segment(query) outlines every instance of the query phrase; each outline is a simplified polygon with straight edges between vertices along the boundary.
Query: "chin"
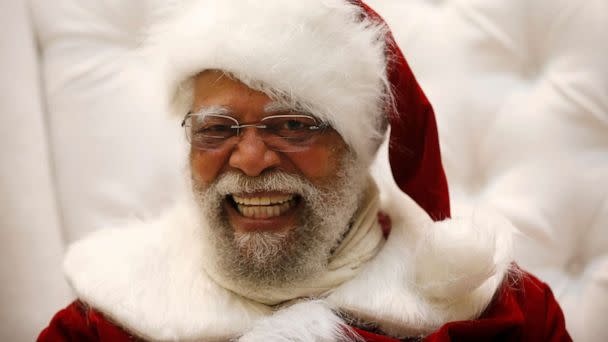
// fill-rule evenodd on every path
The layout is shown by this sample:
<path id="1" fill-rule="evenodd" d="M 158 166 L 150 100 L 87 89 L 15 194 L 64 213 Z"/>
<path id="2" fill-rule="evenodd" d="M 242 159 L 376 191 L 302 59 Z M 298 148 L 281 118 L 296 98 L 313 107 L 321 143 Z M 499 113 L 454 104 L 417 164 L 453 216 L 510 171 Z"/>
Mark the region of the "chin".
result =
<path id="1" fill-rule="evenodd" d="M 329 237 L 327 228 L 322 225 L 322 220 L 313 213 L 304 200 L 298 199 L 294 205 L 282 215 L 269 218 L 256 218 L 246 217 L 227 200 L 222 207 L 223 215 L 215 215 L 220 220 L 210 223 L 213 228 L 211 247 L 214 251 L 218 265 L 226 276 L 248 287 L 264 286 L 279 287 L 296 283 L 317 274 L 325 268 L 333 247 L 337 242 L 333 235 Z"/>

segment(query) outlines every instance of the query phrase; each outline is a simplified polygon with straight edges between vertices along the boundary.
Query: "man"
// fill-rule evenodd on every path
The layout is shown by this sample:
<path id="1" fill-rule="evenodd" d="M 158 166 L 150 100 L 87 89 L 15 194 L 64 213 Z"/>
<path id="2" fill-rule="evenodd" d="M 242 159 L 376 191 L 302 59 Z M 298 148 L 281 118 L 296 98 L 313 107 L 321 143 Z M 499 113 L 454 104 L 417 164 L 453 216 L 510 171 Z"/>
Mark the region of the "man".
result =
<path id="1" fill-rule="evenodd" d="M 168 103 L 181 118 L 190 147 L 189 170 L 190 195 L 155 222 L 134 224 L 127 228 L 103 230 L 71 247 L 65 261 L 66 274 L 80 299 L 57 314 L 38 341 L 224 341 L 326 341 L 420 339 L 431 341 L 480 340 L 569 341 L 560 309 L 547 286 L 510 264 L 510 224 L 492 215 L 479 214 L 470 220 L 450 220 L 447 185 L 441 164 L 433 111 L 381 18 L 360 1 L 334 0 L 283 1 L 192 0 L 177 4 L 152 31 L 143 51 L 162 84 L 167 85 Z M 394 180 L 370 175 L 369 168 L 390 123 L 389 158 Z"/>

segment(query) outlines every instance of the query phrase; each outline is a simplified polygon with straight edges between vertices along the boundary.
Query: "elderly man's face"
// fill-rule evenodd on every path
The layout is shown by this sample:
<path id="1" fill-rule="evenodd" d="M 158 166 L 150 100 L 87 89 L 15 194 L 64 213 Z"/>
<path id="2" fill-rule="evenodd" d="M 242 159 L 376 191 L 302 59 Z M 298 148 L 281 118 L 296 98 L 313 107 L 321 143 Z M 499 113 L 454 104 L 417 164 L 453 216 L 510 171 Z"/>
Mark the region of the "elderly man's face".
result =
<path id="1" fill-rule="evenodd" d="M 327 186 L 337 172 L 340 165 L 340 161 L 347 148 L 339 134 L 332 130 L 321 133 L 317 141 L 304 151 L 284 153 L 273 151 L 263 141 L 258 130 L 253 128 L 248 128 L 243 131 L 241 141 L 232 149 L 203 150 L 191 149 L 191 169 L 193 177 L 202 184 L 211 184 L 221 174 L 228 171 L 235 171 L 251 177 L 256 177 L 266 172 L 279 171 L 302 176 L 316 186 Z M 256 123 L 266 116 L 280 114 L 293 114 L 272 101 L 266 94 L 251 89 L 239 81 L 227 77 L 216 71 L 208 71 L 196 76 L 194 86 L 194 109 L 217 107 L 225 108 L 227 115 L 234 117 L 241 123 Z M 266 191 L 253 193 L 237 193 L 238 202 L 243 203 L 244 213 L 231 201 L 235 198 L 229 198 L 223 203 L 233 228 L 238 232 L 267 231 L 280 231 L 291 227 L 298 211 L 298 194 Z M 282 202 L 291 197 L 296 197 L 286 203 L 292 206 L 287 210 L 281 209 L 279 216 L 272 210 L 268 216 L 266 208 L 273 207 L 273 202 Z"/>
<path id="2" fill-rule="evenodd" d="M 332 250 L 346 231 L 359 202 L 365 171 L 338 133 L 331 129 L 318 133 L 312 143 L 295 152 L 278 152 L 263 139 L 263 132 L 258 128 L 249 127 L 242 130 L 237 142 L 210 149 L 192 147 L 190 155 L 191 174 L 194 190 L 206 221 L 215 239 L 214 245 L 226 272 L 233 272 L 235 277 L 276 282 L 297 278 L 319 270 L 327 261 Z M 240 123 L 258 123 L 262 118 L 272 115 L 297 114 L 272 100 L 264 93 L 251 89 L 242 83 L 215 71 L 206 71 L 194 78 L 194 100 L 192 111 L 220 110 L 222 115 L 233 117 Z"/>

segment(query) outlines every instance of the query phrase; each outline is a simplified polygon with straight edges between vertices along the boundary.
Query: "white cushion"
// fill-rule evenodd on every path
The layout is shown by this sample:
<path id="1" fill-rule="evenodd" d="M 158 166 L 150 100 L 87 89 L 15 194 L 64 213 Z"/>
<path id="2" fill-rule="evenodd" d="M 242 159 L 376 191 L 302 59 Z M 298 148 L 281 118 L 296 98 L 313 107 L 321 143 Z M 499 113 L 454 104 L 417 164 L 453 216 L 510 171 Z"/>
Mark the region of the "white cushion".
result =
<path id="1" fill-rule="evenodd" d="M 606 0 L 573 1 L 569 0 L 442 0 L 369 0 L 386 18 L 436 109 L 445 164 L 457 213 L 477 204 L 491 205 L 511 217 L 526 236 L 520 243 L 520 263 L 550 281 L 566 312 L 569 328 L 575 337 L 605 336 L 608 326 L 586 323 L 578 317 L 606 317 L 608 293 L 605 284 L 607 268 L 601 258 L 608 253 L 606 238 L 606 170 L 608 162 L 608 62 L 607 54 L 608 12 Z M 112 0 L 64 0 L 60 2 L 30 0 L 41 47 L 51 147 L 66 238 L 69 242 L 86 232 L 131 217 L 151 217 L 174 199 L 184 165 L 184 146 L 177 122 L 167 119 L 146 87 L 145 69 L 130 60 L 129 51 L 137 46 L 142 30 L 158 0 L 136 1 Z M 125 74 L 137 74 L 142 81 L 133 83 Z M 584 305 L 569 305 L 580 300 Z"/>
<path id="2" fill-rule="evenodd" d="M 49 121 L 50 138 L 54 161 L 59 200 L 67 240 L 71 241 L 94 229 L 113 225 L 130 218 L 144 218 L 157 215 L 161 209 L 173 202 L 184 167 L 182 132 L 177 121 L 169 119 L 148 87 L 145 70 L 133 60 L 133 51 L 139 44 L 147 19 L 152 12 L 153 1 L 90 0 L 67 0 L 59 2 L 32 0 L 31 5 L 42 51 L 42 64 Z"/>
<path id="3" fill-rule="evenodd" d="M 510 217 L 523 233 L 518 244 L 518 263 L 550 283 L 565 312 L 568 327 L 576 341 L 603 341 L 608 332 L 608 325 L 586 323 L 591 318 L 608 316 L 608 301 L 608 289 L 605 285 L 608 267 L 603 265 L 608 252 L 608 109 L 608 3 L 604 0 L 571 1 L 567 0 L 437 1 L 369 0 L 370 5 L 377 8 L 393 28 L 399 43 L 436 110 L 444 163 L 450 184 L 455 216 L 478 205 L 491 206 Z"/>
<path id="4" fill-rule="evenodd" d="M 60 267 L 64 248 L 59 215 L 55 201 L 54 185 L 52 179 L 41 91 L 39 81 L 40 77 L 35 42 L 25 0 L 0 1 L 0 20 L 4 28 L 0 33 L 0 90 L 0 290 L 0 341 L 33 341 L 42 327 L 46 325 L 53 314 L 67 303 L 71 295 L 68 285 L 63 281 Z"/>

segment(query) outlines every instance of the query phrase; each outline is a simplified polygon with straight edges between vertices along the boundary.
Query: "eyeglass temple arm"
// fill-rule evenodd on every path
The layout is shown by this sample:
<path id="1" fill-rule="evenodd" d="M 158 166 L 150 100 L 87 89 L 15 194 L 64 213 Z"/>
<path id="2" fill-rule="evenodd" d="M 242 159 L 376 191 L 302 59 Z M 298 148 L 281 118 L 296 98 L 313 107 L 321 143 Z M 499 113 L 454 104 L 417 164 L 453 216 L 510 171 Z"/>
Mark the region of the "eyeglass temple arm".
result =
<path id="1" fill-rule="evenodd" d="M 188 112 L 184 117 L 181 123 L 181 127 L 184 127 L 187 119 L 192 115 L 192 112 Z"/>

